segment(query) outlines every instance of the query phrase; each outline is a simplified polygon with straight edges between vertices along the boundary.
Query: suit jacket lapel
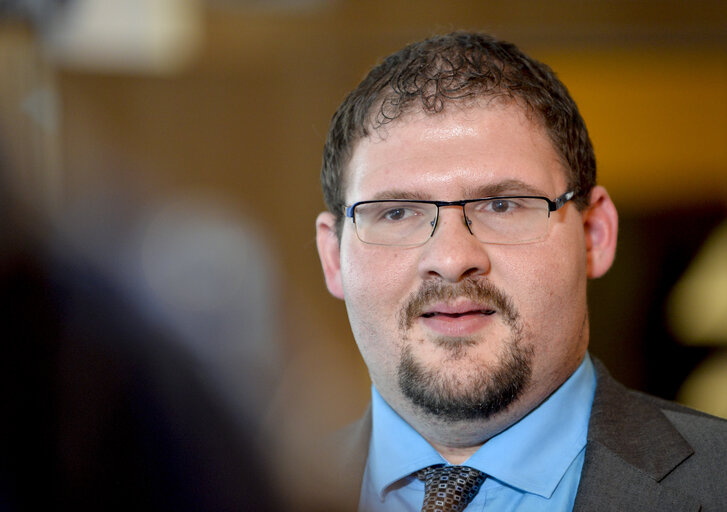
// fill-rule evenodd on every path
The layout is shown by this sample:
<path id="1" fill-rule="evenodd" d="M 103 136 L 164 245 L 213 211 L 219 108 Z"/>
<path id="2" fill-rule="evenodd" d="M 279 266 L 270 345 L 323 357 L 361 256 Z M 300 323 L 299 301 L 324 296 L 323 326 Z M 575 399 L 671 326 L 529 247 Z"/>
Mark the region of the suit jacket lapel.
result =
<path id="1" fill-rule="evenodd" d="M 692 448 L 672 425 L 660 409 L 650 401 L 628 390 L 613 380 L 600 363 L 595 361 L 598 381 L 589 427 L 585 461 L 574 509 L 578 511 L 600 511 L 699 510 L 700 504 L 690 496 L 672 488 L 660 484 L 661 480 L 677 466 L 693 454 Z"/>

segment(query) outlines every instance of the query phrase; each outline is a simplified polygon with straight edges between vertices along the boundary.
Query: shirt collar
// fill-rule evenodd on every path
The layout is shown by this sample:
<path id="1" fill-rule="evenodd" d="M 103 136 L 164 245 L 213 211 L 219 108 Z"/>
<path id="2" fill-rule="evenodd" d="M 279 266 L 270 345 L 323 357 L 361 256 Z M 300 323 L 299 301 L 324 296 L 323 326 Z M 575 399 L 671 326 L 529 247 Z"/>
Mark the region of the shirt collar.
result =
<path id="1" fill-rule="evenodd" d="M 596 383 L 595 374 L 590 358 L 587 353 L 579 368 L 551 396 L 518 422 L 486 442 L 464 465 L 470 466 L 507 485 L 548 498 L 550 497 L 570 465 L 586 444 L 588 422 Z M 417 470 L 435 464 L 447 464 L 446 460 L 412 427 L 396 413 L 372 385 L 372 406 L 373 424 L 368 463 L 369 476 L 381 499 L 388 487 Z"/>

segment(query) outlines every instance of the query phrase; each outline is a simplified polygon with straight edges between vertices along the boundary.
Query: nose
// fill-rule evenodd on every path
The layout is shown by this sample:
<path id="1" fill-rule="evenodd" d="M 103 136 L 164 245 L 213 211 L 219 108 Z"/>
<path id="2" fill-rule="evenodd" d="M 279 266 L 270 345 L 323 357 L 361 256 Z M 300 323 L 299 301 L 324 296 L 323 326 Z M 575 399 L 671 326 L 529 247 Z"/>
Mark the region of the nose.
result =
<path id="1" fill-rule="evenodd" d="M 487 247 L 471 234 L 465 222 L 461 206 L 440 207 L 438 224 L 433 235 L 422 247 L 422 252 L 419 262 L 419 273 L 423 279 L 438 277 L 450 282 L 457 282 L 465 278 L 489 273 L 491 265 Z"/>

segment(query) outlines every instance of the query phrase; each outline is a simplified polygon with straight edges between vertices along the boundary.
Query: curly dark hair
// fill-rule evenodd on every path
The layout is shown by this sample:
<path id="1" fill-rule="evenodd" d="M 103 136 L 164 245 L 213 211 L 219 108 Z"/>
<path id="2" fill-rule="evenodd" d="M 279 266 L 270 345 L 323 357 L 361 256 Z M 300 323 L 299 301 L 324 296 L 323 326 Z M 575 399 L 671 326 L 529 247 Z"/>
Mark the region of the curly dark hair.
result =
<path id="1" fill-rule="evenodd" d="M 568 176 L 569 188 L 575 192 L 574 201 L 579 209 L 585 208 L 596 179 L 596 164 L 593 148 L 584 122 L 575 103 L 565 87 L 547 65 L 529 57 L 512 44 L 481 33 L 454 32 L 414 43 L 387 57 L 369 73 L 341 104 L 333 116 L 324 149 L 321 176 L 324 197 L 328 209 L 336 215 L 339 235 L 343 219 L 345 176 L 345 168 L 351 157 L 355 142 L 417 107 L 428 113 L 440 113 L 449 102 L 499 97 L 518 102 L 543 123 L 555 147 L 569 171 Z"/>

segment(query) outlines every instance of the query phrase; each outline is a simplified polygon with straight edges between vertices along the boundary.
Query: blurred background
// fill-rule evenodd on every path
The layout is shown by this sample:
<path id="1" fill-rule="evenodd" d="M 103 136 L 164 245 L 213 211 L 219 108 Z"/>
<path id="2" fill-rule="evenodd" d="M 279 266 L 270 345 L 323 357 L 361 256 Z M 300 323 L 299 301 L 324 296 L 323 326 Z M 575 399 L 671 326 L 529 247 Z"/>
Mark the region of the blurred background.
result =
<path id="1" fill-rule="evenodd" d="M 145 451 L 130 467 L 152 458 L 163 468 L 185 456 L 187 469 L 168 476 L 167 494 L 189 488 L 203 457 L 212 473 L 241 477 L 223 463 L 232 443 L 247 457 L 272 437 L 277 452 L 290 453 L 297 437 L 344 425 L 358 417 L 368 402 L 369 380 L 350 333 L 343 304 L 327 295 L 314 244 L 314 218 L 324 207 L 317 178 L 329 118 L 347 93 L 381 57 L 416 39 L 457 29 L 484 30 L 515 43 L 553 68 L 569 88 L 589 126 L 599 165 L 599 181 L 608 188 L 622 216 L 617 264 L 607 276 L 591 284 L 592 351 L 625 384 L 727 417 L 727 14 L 723 0 L 512 0 L 508 2 L 365 0 L 0 0 L 0 186 L 4 317 L 9 326 L 6 389 L 12 414 L 28 418 L 38 441 L 31 452 L 72 476 L 63 489 L 95 482 L 98 446 L 135 446 L 150 439 L 176 439 L 162 450 Z M 196 501 L 218 496 L 209 509 L 222 509 L 246 497 L 244 488 L 226 498 L 213 488 L 191 493 Z M 23 446 L 5 448 L 6 459 L 34 472 Z M 120 444 L 118 415 L 142 434 Z M 12 477 L 0 497 L 15 504 Z M 199 440 L 198 459 L 187 454 L 190 437 Z M 168 431 L 158 426 L 159 415 L 172 419 Z M 151 502 L 161 498 L 136 481 Z M 207 435 L 219 441 L 211 457 Z M 140 393 L 147 407 L 138 411 Z"/>

